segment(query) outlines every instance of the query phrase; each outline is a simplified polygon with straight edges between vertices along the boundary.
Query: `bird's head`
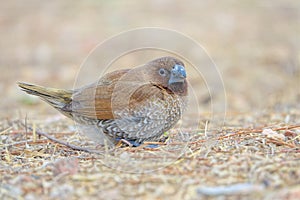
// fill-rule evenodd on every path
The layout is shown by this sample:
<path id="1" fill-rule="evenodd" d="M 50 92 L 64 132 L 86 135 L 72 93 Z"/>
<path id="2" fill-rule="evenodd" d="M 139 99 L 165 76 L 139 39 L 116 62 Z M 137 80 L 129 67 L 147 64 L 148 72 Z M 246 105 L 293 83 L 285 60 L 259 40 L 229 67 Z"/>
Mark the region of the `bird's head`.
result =
<path id="1" fill-rule="evenodd" d="M 147 68 L 147 75 L 148 79 L 151 83 L 168 89 L 176 94 L 185 96 L 186 94 L 187 96 L 187 83 L 186 76 L 187 78 L 185 67 L 183 62 L 175 58 L 171 57 L 164 57 L 153 60 L 146 64 Z"/>

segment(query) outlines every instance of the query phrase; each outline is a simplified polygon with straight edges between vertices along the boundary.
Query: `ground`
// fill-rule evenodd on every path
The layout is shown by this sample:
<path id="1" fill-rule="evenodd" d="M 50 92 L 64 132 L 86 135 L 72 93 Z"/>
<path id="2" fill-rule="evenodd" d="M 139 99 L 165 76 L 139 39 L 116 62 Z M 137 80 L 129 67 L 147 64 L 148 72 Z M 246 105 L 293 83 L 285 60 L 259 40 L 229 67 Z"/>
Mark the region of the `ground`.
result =
<path id="1" fill-rule="evenodd" d="M 0 104 L 0 199 L 134 199 L 199 199 L 203 198 L 264 199 L 298 199 L 300 188 L 300 136 L 300 47 L 300 5 L 298 1 L 221 1 L 198 2 L 186 1 L 151 1 L 141 3 L 137 1 L 122 2 L 116 1 L 57 1 L 45 2 L 32 0 L 22 3 L 16 1 L 2 2 L 0 9 L 1 44 L 0 42 L 0 86 L 2 93 Z M 213 61 L 220 74 L 207 74 L 203 70 L 201 79 L 193 72 L 191 64 L 188 68 L 188 79 L 190 84 L 191 98 L 189 108 L 180 123 L 167 133 L 169 139 L 157 149 L 124 147 L 111 150 L 99 146 L 84 135 L 78 133 L 74 123 L 38 99 L 30 97 L 19 90 L 16 85 L 16 81 L 25 81 L 47 86 L 70 89 L 79 82 L 88 83 L 95 81 L 101 68 L 86 72 L 82 71 L 84 60 L 97 45 L 112 36 L 131 29 L 151 26 L 175 30 L 192 38 L 202 46 Z M 148 50 L 134 53 L 117 61 L 111 69 L 135 66 L 163 53 Z M 204 68 L 208 68 L 212 65 L 203 61 Z M 212 82 L 204 82 L 211 79 L 202 75 L 212 76 Z M 79 81 L 78 72 L 82 73 Z"/>

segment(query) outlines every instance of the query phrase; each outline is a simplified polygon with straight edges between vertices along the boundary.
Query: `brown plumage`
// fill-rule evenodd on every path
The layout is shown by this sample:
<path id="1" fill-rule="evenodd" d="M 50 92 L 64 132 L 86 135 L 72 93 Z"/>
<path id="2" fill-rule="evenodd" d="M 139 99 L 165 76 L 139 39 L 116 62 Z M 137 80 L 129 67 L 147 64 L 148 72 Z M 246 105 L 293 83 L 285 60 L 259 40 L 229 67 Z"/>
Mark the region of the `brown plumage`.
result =
<path id="1" fill-rule="evenodd" d="M 162 57 L 149 62 L 142 66 L 130 69 L 114 71 L 105 75 L 97 82 L 79 89 L 71 90 L 63 90 L 43 87 L 25 83 L 18 83 L 19 87 L 26 92 L 33 95 L 38 96 L 65 115 L 80 124 L 85 125 L 95 125 L 100 132 L 104 133 L 105 137 L 114 142 L 120 139 L 124 139 L 139 144 L 145 141 L 157 141 L 163 133 L 173 127 L 181 117 L 187 102 L 187 89 L 186 72 L 183 63 L 179 60 L 172 57 Z"/>

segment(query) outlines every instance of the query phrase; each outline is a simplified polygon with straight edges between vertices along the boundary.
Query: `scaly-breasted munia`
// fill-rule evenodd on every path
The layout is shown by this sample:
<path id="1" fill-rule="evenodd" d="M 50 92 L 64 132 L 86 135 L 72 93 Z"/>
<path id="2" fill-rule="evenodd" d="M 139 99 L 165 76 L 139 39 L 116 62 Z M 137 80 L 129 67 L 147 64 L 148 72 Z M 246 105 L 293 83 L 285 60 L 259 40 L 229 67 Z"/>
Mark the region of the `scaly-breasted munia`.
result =
<path id="1" fill-rule="evenodd" d="M 186 71 L 183 62 L 173 57 L 162 57 L 149 62 L 142 66 L 131 69 L 119 70 L 106 74 L 95 83 L 78 89 L 72 90 L 55 89 L 24 83 L 18 83 L 19 87 L 26 92 L 33 95 L 38 96 L 62 113 L 76 122 L 83 125 L 95 125 L 100 132 L 104 133 L 105 137 L 114 143 L 120 139 L 124 139 L 135 144 L 140 144 L 146 141 L 158 141 L 162 134 L 174 126 L 181 117 L 187 103 L 188 87 L 186 77 Z"/>

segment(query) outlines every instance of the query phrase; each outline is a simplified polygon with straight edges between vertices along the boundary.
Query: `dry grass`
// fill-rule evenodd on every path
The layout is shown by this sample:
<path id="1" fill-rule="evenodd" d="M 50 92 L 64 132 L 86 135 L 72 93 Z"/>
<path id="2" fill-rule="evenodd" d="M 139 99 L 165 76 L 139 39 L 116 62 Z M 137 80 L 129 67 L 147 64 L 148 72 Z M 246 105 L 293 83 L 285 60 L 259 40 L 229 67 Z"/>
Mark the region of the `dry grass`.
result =
<path id="1" fill-rule="evenodd" d="M 46 126 L 35 121 L 29 121 L 28 126 L 38 127 L 27 131 L 21 124 L 19 120 L 13 121 L 2 121 L 0 134 L 1 138 L 1 180 L 0 195 L 1 199 L 63 198 L 100 199 L 98 198 L 119 199 L 137 198 L 146 199 L 159 199 L 170 198 L 197 199 L 201 197 L 212 197 L 223 195 L 236 198 L 281 198 L 292 199 L 299 195 L 300 159 L 300 124 L 290 122 L 267 125 L 255 128 L 237 128 L 229 125 L 217 130 L 208 130 L 204 135 L 204 130 L 189 131 L 189 141 L 184 142 L 175 134 L 176 130 L 172 131 L 166 145 L 161 145 L 157 149 L 121 147 L 113 150 L 102 147 L 95 148 L 95 144 L 73 131 L 67 126 L 61 126 L 62 122 L 51 122 Z M 48 130 L 52 127 L 60 127 L 61 132 L 49 132 L 45 134 L 67 143 L 79 146 L 84 149 L 94 149 L 94 153 L 76 150 L 40 135 L 39 130 Z M 231 118 L 231 123 L 239 122 L 239 115 Z M 300 113 L 294 110 L 292 118 L 300 118 Z M 262 115 L 262 121 L 270 116 Z M 69 122 L 63 120 L 64 125 Z"/>

